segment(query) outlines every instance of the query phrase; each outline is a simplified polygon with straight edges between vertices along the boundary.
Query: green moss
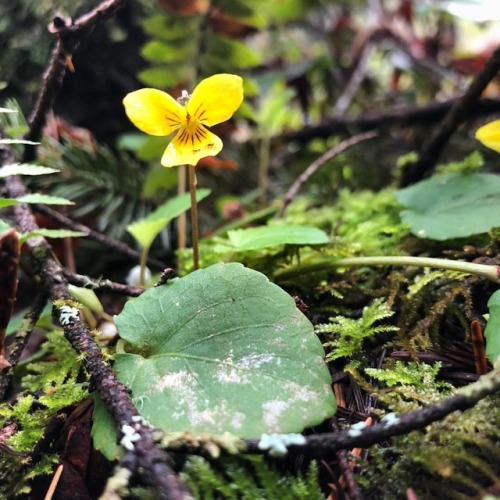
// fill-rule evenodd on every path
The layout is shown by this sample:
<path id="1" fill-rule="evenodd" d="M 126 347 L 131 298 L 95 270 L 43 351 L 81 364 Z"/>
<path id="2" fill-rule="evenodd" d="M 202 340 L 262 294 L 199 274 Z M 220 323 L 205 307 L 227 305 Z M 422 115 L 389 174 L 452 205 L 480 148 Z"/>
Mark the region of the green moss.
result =
<path id="1" fill-rule="evenodd" d="M 45 360 L 30 363 L 29 368 L 30 372 L 22 378 L 22 386 L 32 392 L 20 394 L 12 405 L 0 406 L 0 428 L 9 425 L 15 430 L 6 444 L 16 452 L 32 452 L 38 442 L 42 437 L 47 426 L 53 416 L 62 409 L 75 404 L 87 397 L 85 378 L 74 352 L 61 331 L 54 331 L 49 333 L 42 349 L 46 354 Z M 8 492 L 10 496 L 30 493 L 30 481 L 37 476 L 51 473 L 53 464 L 57 461 L 58 457 L 54 455 L 46 455 L 34 465 L 29 457 L 24 458 L 9 453 L 0 455 L 0 471 L 9 471 L 0 478 L 0 483 L 3 492 Z M 38 393 L 43 392 L 40 397 L 35 397 L 33 393 Z"/>
<path id="2" fill-rule="evenodd" d="M 392 448 L 371 448 L 370 453 L 370 460 L 360 464 L 359 480 L 372 498 L 390 499 L 403 497 L 407 489 L 411 486 L 418 498 L 433 499 L 453 499 L 470 498 L 496 483 L 500 470 L 498 459 L 500 452 L 500 430 L 497 425 L 500 420 L 500 396 L 484 399 L 473 408 L 463 412 L 455 412 L 442 421 L 434 423 L 423 431 L 416 431 L 404 436 L 394 438 Z"/>
<path id="3" fill-rule="evenodd" d="M 333 204 L 315 207 L 313 200 L 304 197 L 298 198 L 287 208 L 286 215 L 280 223 L 285 224 L 305 224 L 321 228 L 333 236 L 333 246 L 329 252 L 338 257 L 361 255 L 367 256 L 374 255 L 381 255 L 402 254 L 401 245 L 405 237 L 409 234 L 408 227 L 400 221 L 399 212 L 401 207 L 395 198 L 391 189 L 387 189 L 376 193 L 369 191 L 353 192 L 347 189 L 341 189 L 337 200 Z"/>

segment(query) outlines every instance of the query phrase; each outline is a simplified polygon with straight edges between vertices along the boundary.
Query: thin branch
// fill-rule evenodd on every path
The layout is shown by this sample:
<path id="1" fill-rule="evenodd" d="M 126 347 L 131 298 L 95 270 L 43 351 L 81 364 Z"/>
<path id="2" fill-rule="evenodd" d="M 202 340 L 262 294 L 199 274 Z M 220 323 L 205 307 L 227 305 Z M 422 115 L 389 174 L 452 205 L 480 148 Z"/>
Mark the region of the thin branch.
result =
<path id="1" fill-rule="evenodd" d="M 11 366 L 0 375 L 0 401 L 3 401 L 7 389 L 13 378 L 15 368 L 20 359 L 22 353 L 47 302 L 47 295 L 43 292 L 36 295 L 31 307 L 24 317 L 23 321 L 13 340 L 8 347 L 8 360 Z"/>
<path id="2" fill-rule="evenodd" d="M 93 290 L 94 291 L 107 292 L 132 297 L 137 297 L 143 293 L 145 289 L 142 287 L 138 287 L 114 282 L 107 279 L 100 279 L 96 280 L 89 277 L 71 272 L 64 268 L 62 271 L 66 279 L 73 285 Z"/>
<path id="3" fill-rule="evenodd" d="M 363 141 L 374 138 L 378 135 L 377 132 L 372 131 L 356 135 L 350 138 L 345 140 L 325 153 L 306 168 L 306 169 L 292 185 L 286 193 L 281 207 L 277 215 L 278 219 L 282 217 L 286 208 L 298 193 L 304 183 L 324 164 L 336 156 L 342 153 L 351 147 Z"/>
<path id="4" fill-rule="evenodd" d="M 72 53 L 77 49 L 82 39 L 86 36 L 98 25 L 114 16 L 125 4 L 125 0 L 105 0 L 93 10 L 79 18 L 74 23 L 71 19 L 56 16 L 49 27 L 49 31 L 57 37 L 57 42 L 53 50 L 49 64 L 43 78 L 43 83 L 36 100 L 36 103 L 28 121 L 29 125 L 29 130 L 24 139 L 36 142 L 40 139 L 48 111 L 51 109 L 62 85 L 62 81 L 67 67 L 68 60 L 70 61 Z M 34 158 L 36 153 L 36 146 L 25 147 L 23 161 L 28 162 Z"/>
<path id="5" fill-rule="evenodd" d="M 456 395 L 449 397 L 434 405 L 415 411 L 404 414 L 399 417 L 393 414 L 387 416 L 385 420 L 371 426 L 366 426 L 361 429 L 353 429 L 332 433 L 328 433 L 306 436 L 304 445 L 289 445 L 289 452 L 300 453 L 314 454 L 315 458 L 332 454 L 339 450 L 345 450 L 357 447 L 367 448 L 395 436 L 406 434 L 412 431 L 424 429 L 428 425 L 444 418 L 455 411 L 463 411 L 472 407 L 486 397 L 500 391 L 500 369 L 483 376 L 476 382 L 458 390 Z M 262 453 L 258 446 L 259 440 L 248 440 L 246 452 L 251 453 Z"/>
<path id="6" fill-rule="evenodd" d="M 362 48 L 358 57 L 355 59 L 354 66 L 351 70 L 351 74 L 349 80 L 346 84 L 342 93 L 335 104 L 333 111 L 333 116 L 340 116 L 344 115 L 353 99 L 364 78 L 365 79 L 367 63 L 369 56 L 373 50 L 373 44 L 368 41 Z"/>
<path id="7" fill-rule="evenodd" d="M 86 237 L 98 242 L 106 247 L 128 256 L 135 260 L 139 261 L 142 255 L 124 242 L 112 238 L 75 221 L 61 213 L 45 205 L 35 205 L 34 210 L 46 216 L 63 227 L 76 231 L 85 233 Z M 164 263 L 154 258 L 148 257 L 148 264 L 160 271 L 166 267 Z"/>
<path id="8" fill-rule="evenodd" d="M 0 235 L 0 295 L 2 298 L 0 301 L 0 374 L 2 368 L 8 366 L 8 362 L 5 358 L 5 344 L 6 330 L 12 314 L 15 302 L 18 282 L 19 254 L 19 239 L 17 233 L 13 228 Z"/>
<path id="9" fill-rule="evenodd" d="M 133 453 L 135 457 L 133 473 L 140 471 L 145 483 L 154 487 L 161 497 L 174 499 L 189 498 L 187 491 L 168 464 L 170 457 L 156 445 L 153 433 L 154 429 L 135 419 L 140 416 L 131 398 L 127 387 L 118 381 L 110 366 L 104 358 L 89 329 L 81 319 L 77 309 L 67 305 L 72 303 L 63 269 L 53 256 L 50 246 L 43 237 L 35 237 L 27 240 L 25 244 L 34 274 L 40 281 L 43 289 L 54 303 L 53 315 L 56 322 L 61 323 L 65 336 L 77 353 L 82 355 L 84 364 L 90 376 L 91 382 L 98 392 L 121 432 L 125 426 L 133 426 L 140 438 L 134 445 Z M 38 228 L 29 206 L 20 204 L 13 207 L 14 217 L 22 232 L 35 232 Z M 6 178 L 6 186 L 9 197 L 18 197 L 26 194 L 27 190 L 17 175 Z"/>
<path id="10" fill-rule="evenodd" d="M 484 66 L 475 76 L 464 95 L 457 101 L 454 104 L 436 131 L 420 152 L 419 158 L 415 163 L 409 164 L 403 173 L 402 184 L 404 186 L 419 181 L 431 172 L 451 136 L 466 119 L 470 119 L 471 114 L 475 111 L 479 98 L 486 87 L 497 74 L 500 70 L 500 45 L 499 45 Z"/>
<path id="11" fill-rule="evenodd" d="M 54 303 L 53 316 L 62 326 L 65 336 L 77 353 L 81 354 L 92 383 L 99 393 L 106 407 L 117 424 L 122 434 L 125 428 L 133 428 L 138 437 L 122 462 L 129 465 L 131 474 L 140 474 L 146 484 L 154 487 L 161 498 L 178 499 L 191 497 L 170 466 L 168 455 L 156 445 L 154 430 L 142 421 L 130 396 L 128 388 L 119 381 L 106 360 L 88 328 L 81 319 L 78 310 L 71 306 L 72 300 L 68 290 L 68 282 L 64 275 L 63 269 L 53 256 L 50 246 L 43 237 L 35 237 L 27 240 L 25 245 L 34 274 L 40 281 L 42 288 Z M 39 139 L 47 111 L 51 108 L 61 85 L 67 59 L 78 46 L 82 38 L 86 35 L 98 24 L 113 16 L 124 4 L 126 0 L 106 0 L 89 13 L 81 17 L 74 23 L 67 19 L 56 17 L 50 29 L 58 38 L 35 108 L 29 119 L 30 128 L 26 138 L 35 141 Z M 27 205 L 22 204 L 13 206 L 12 212 L 21 232 L 31 232 L 38 229 L 33 213 Z M 12 176 L 5 179 L 7 196 L 17 197 L 28 193 L 19 176 Z M 0 154 L 3 160 L 12 158 L 11 150 L 1 149 Z M 35 148 L 25 149 L 25 160 L 31 159 L 35 153 Z"/>
<path id="12" fill-rule="evenodd" d="M 447 101 L 438 103 L 434 102 L 426 106 L 402 106 L 386 112 L 364 110 L 359 116 L 351 117 L 337 117 L 329 119 L 318 125 L 304 127 L 297 131 L 285 133 L 275 139 L 281 142 L 291 142 L 295 141 L 304 144 L 318 138 L 327 138 L 333 135 L 347 135 L 351 131 L 366 131 L 406 126 L 427 125 L 432 125 L 442 120 L 450 110 L 458 101 L 458 99 L 452 99 Z M 483 98 L 478 100 L 472 109 L 468 109 L 468 118 L 471 119 L 490 114 L 500 111 L 500 99 Z"/>
<path id="13" fill-rule="evenodd" d="M 349 496 L 349 500 L 363 500 L 363 495 L 359 486 L 355 481 L 353 469 L 349 460 L 346 450 L 339 450 L 335 453 L 342 475 L 339 481 L 341 487 L 344 484 Z M 335 432 L 339 432 L 339 426 L 334 418 L 332 427 Z"/>

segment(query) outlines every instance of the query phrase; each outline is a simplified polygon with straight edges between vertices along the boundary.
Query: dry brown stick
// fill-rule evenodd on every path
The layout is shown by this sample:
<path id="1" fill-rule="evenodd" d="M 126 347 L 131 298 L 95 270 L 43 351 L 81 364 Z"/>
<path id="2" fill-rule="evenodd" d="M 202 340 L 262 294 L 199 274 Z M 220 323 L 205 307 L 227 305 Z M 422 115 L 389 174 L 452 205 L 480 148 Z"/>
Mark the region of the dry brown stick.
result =
<path id="1" fill-rule="evenodd" d="M 28 140 L 36 142 L 40 139 L 47 113 L 52 107 L 56 97 L 62 85 L 64 75 L 72 54 L 77 48 L 83 38 L 89 34 L 96 26 L 114 16 L 125 4 L 125 0 L 105 0 L 93 10 L 79 18 L 74 23 L 71 19 L 56 15 L 48 30 L 57 37 L 57 42 L 53 50 L 49 64 L 43 78 L 43 82 L 33 110 L 28 120 L 29 130 L 25 137 Z M 25 149 L 23 161 L 28 162 L 34 158 L 36 153 L 36 146 L 32 146 Z"/>
<path id="2" fill-rule="evenodd" d="M 111 281 L 107 279 L 99 279 L 97 280 L 63 269 L 63 273 L 69 283 L 76 286 L 102 292 L 107 292 L 130 297 L 136 297 L 142 294 L 146 290 L 142 287 L 137 287 Z"/>
<path id="3" fill-rule="evenodd" d="M 488 61 L 476 75 L 470 84 L 464 95 L 458 100 L 454 104 L 430 139 L 421 150 L 417 161 L 408 165 L 405 169 L 403 173 L 401 184 L 405 186 L 420 180 L 430 173 L 439 159 L 441 153 L 451 136 L 456 130 L 470 115 L 474 110 L 483 91 L 500 70 L 500 44 L 493 53 Z"/>
<path id="4" fill-rule="evenodd" d="M 359 486 L 356 482 L 354 478 L 354 474 L 349 461 L 346 450 L 338 450 L 336 454 L 339 465 L 343 475 L 339 478 L 344 480 L 346 489 L 347 489 L 350 500 L 363 500 L 363 495 Z"/>
<path id="5" fill-rule="evenodd" d="M 325 153 L 307 167 L 305 171 L 296 179 L 285 195 L 282 205 L 277 215 L 278 219 L 282 217 L 286 208 L 299 192 L 303 184 L 323 165 L 328 161 L 355 145 L 363 141 L 376 137 L 379 133 L 372 131 L 353 136 L 345 140 Z"/>
<path id="6" fill-rule="evenodd" d="M 13 378 L 15 368 L 19 361 L 26 345 L 45 306 L 47 301 L 47 296 L 43 293 L 37 293 L 29 311 L 25 315 L 22 323 L 13 340 L 9 345 L 8 352 L 8 360 L 10 367 L 0 375 L 0 401 L 3 401 L 7 389 Z"/>
<path id="7" fill-rule="evenodd" d="M 488 371 L 488 366 L 485 349 L 485 343 L 482 329 L 481 324 L 478 320 L 472 320 L 470 327 L 470 334 L 472 343 L 475 366 L 477 374 L 482 375 L 486 374 Z"/>
<path id="8" fill-rule="evenodd" d="M 355 481 L 352 463 L 349 460 L 346 450 L 339 450 L 335 453 L 337 458 L 342 474 L 339 478 L 339 487 L 345 486 L 349 495 L 349 499 L 354 500 L 363 500 L 363 495 L 359 486 Z M 332 425 L 334 432 L 339 432 L 339 427 L 335 418 L 334 420 L 333 418 Z"/>

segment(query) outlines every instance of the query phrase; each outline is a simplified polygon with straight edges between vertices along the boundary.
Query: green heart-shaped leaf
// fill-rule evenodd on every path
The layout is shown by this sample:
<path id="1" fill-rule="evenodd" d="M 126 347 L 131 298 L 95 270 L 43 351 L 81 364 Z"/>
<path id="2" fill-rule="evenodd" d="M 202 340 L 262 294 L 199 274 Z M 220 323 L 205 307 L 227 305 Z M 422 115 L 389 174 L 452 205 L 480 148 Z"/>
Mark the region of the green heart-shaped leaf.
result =
<path id="1" fill-rule="evenodd" d="M 282 433 L 299 432 L 306 427 L 318 424 L 335 412 L 335 402 L 331 387 L 331 378 L 323 358 L 323 348 L 309 321 L 297 308 L 293 299 L 279 287 L 269 282 L 264 275 L 236 263 L 215 265 L 147 291 L 138 298 L 127 303 L 122 313 L 115 318 L 119 334 L 126 342 L 127 353 L 116 355 L 114 367 L 120 380 L 129 387 L 142 415 L 154 425 L 168 431 L 208 432 L 217 434 L 227 431 L 244 438 L 257 438 L 263 433 Z"/>
<path id="2" fill-rule="evenodd" d="M 230 242 L 236 251 L 260 250 L 266 248 L 288 244 L 292 245 L 318 245 L 327 244 L 329 240 L 328 236 L 324 232 L 317 228 L 304 226 L 261 226 L 261 227 L 233 230 L 228 231 L 228 237 Z"/>
<path id="3" fill-rule="evenodd" d="M 486 232 L 495 227 L 500 227 L 500 219 L 498 215 L 500 208 L 500 176 L 493 174 L 472 174 L 455 173 L 444 175 L 437 175 L 395 193 L 397 200 L 408 208 L 401 212 L 401 217 L 404 222 L 410 225 L 412 233 L 419 237 L 440 240 L 465 237 Z"/>

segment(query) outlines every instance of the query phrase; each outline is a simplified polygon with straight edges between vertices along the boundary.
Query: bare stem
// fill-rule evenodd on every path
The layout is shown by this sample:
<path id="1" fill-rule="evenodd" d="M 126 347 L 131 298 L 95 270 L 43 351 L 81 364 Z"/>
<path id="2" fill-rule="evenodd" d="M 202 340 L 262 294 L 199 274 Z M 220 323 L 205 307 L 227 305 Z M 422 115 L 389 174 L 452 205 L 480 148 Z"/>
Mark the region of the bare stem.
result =
<path id="1" fill-rule="evenodd" d="M 271 144 L 269 136 L 266 135 L 261 139 L 260 146 L 259 163 L 258 180 L 260 192 L 260 208 L 264 208 L 266 206 L 268 185 L 269 185 L 269 172 L 270 150 L 270 146 Z"/>
<path id="2" fill-rule="evenodd" d="M 457 271 L 482 277 L 487 279 L 496 283 L 500 283 L 499 267 L 492 265 L 481 264 L 437 258 L 418 257 L 406 256 L 377 256 L 373 257 L 357 257 L 338 259 L 333 258 L 317 260 L 308 264 L 291 267 L 277 272 L 275 278 L 281 280 L 288 279 L 293 276 L 342 267 L 388 265 L 426 267 Z"/>
<path id="3" fill-rule="evenodd" d="M 139 283 L 141 287 L 145 287 L 145 283 L 146 269 L 149 252 L 150 247 L 144 247 L 142 250 L 140 260 L 140 272 Z"/>
<path id="4" fill-rule="evenodd" d="M 187 231 L 186 226 L 186 213 L 182 212 L 179 216 L 177 220 L 178 249 L 181 250 L 186 248 L 186 235 Z M 185 193 L 186 187 L 186 170 L 187 166 L 181 165 L 178 170 L 178 195 L 180 196 Z"/>
<path id="5" fill-rule="evenodd" d="M 196 195 L 196 187 L 197 183 L 195 170 L 195 166 L 190 165 L 189 168 L 189 181 L 191 204 L 191 228 L 192 238 L 193 260 L 193 266 L 194 270 L 199 269 L 199 261 L 198 238 L 198 217 Z"/>

